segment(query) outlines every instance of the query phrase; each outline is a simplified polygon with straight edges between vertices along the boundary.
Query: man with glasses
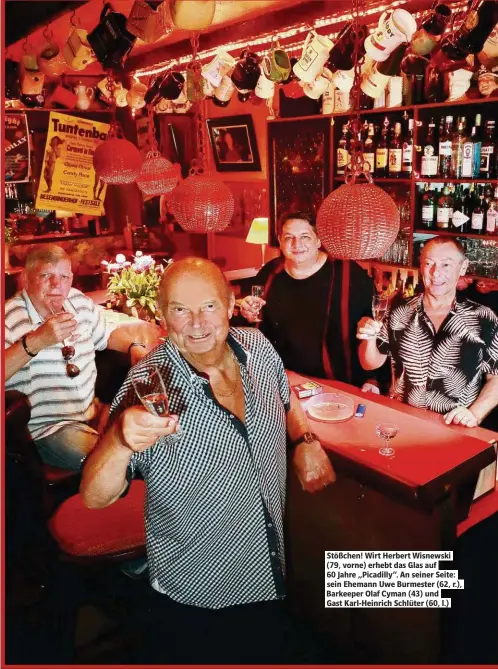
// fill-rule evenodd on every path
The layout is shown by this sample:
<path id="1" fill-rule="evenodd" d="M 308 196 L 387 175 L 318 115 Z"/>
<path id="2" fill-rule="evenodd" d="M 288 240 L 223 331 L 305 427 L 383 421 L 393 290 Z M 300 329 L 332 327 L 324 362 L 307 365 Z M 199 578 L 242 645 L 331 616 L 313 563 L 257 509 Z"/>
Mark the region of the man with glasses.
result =
<path id="1" fill-rule="evenodd" d="M 95 398 L 96 367 L 95 352 L 108 348 L 122 352 L 129 352 L 134 363 L 144 355 L 149 344 L 158 333 L 145 324 L 114 326 L 106 322 L 102 311 L 82 292 L 72 287 L 73 276 L 69 256 L 61 247 L 49 244 L 37 245 L 27 256 L 22 278 L 23 289 L 5 303 L 5 368 L 6 390 L 18 390 L 28 396 L 31 406 L 31 418 L 28 428 L 43 461 L 48 464 L 68 469 L 80 470 L 83 460 L 96 444 L 98 433 L 90 424 L 98 424 L 98 402 Z"/>

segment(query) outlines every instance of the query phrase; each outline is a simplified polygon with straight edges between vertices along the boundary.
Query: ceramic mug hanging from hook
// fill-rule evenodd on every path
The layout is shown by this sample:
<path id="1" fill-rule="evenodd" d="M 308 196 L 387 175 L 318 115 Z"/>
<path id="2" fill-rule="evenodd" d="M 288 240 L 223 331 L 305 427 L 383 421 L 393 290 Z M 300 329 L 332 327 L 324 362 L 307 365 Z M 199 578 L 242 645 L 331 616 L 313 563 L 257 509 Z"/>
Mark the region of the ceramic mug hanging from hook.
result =
<path id="1" fill-rule="evenodd" d="M 323 67 L 328 59 L 330 51 L 333 46 L 333 42 L 325 36 L 320 35 L 313 30 L 308 33 L 305 41 L 300 59 L 293 67 L 293 71 L 301 81 L 311 84 L 321 72 Z"/>
<path id="2" fill-rule="evenodd" d="M 39 52 L 37 56 L 37 61 L 38 69 L 44 74 L 50 76 L 57 76 L 63 73 L 67 68 L 67 64 L 59 44 L 53 40 L 53 33 L 49 30 L 47 25 L 43 32 L 43 36 L 46 41 L 44 45 Z"/>

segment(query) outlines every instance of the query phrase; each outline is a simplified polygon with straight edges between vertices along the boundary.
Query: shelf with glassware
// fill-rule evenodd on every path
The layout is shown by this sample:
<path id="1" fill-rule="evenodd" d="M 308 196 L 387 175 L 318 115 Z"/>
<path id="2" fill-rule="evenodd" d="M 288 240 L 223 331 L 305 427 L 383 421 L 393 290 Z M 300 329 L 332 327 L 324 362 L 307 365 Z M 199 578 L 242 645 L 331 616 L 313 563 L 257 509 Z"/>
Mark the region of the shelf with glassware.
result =
<path id="1" fill-rule="evenodd" d="M 470 247 L 484 245 L 492 250 L 498 244 L 498 186 L 497 141 L 495 133 L 495 120 L 498 109 L 498 100 L 479 99 L 390 109 L 374 109 L 360 112 L 365 160 L 374 167 L 371 171 L 375 183 L 390 193 L 398 204 L 401 217 L 401 228 L 397 240 L 381 259 L 370 264 L 389 263 L 395 266 L 416 267 L 417 235 L 421 233 L 471 239 Z M 333 189 L 340 186 L 349 156 L 348 146 L 351 140 L 348 123 L 350 113 L 335 114 L 332 135 Z M 482 273 L 488 278 L 498 278 L 498 256 L 494 256 L 497 262 L 491 271 L 487 260 Z"/>

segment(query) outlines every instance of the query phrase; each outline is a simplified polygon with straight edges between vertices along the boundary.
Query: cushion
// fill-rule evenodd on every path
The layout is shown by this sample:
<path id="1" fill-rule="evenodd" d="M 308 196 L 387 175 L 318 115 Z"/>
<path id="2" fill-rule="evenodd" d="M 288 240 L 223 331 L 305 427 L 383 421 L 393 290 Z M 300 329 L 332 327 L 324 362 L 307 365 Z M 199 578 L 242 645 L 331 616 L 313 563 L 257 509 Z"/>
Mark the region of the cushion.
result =
<path id="1" fill-rule="evenodd" d="M 127 495 L 119 499 L 109 506 L 101 509 L 90 509 L 84 506 L 81 496 L 76 494 L 63 502 L 49 520 L 49 530 L 61 550 L 70 555 L 83 557 L 98 556 L 111 556 L 145 545 L 144 503 L 145 499 L 145 485 L 143 481 L 138 480 L 132 482 Z"/>

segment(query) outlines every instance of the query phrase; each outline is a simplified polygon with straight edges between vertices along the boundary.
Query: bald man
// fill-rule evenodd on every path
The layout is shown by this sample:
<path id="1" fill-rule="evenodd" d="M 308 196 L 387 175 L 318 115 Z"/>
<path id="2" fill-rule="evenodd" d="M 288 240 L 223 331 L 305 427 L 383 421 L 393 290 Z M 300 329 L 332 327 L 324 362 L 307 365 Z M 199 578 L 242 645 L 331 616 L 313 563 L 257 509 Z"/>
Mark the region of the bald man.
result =
<path id="1" fill-rule="evenodd" d="M 144 358 L 129 374 L 143 374 L 148 367 L 157 366 L 163 376 L 169 399 L 169 417 L 150 415 L 139 403 L 129 376 L 111 407 L 110 427 L 86 462 L 80 491 L 88 507 L 105 507 L 126 493 L 130 478 L 140 471 L 147 487 L 146 523 L 149 576 L 158 609 L 160 647 L 152 641 L 147 646 L 150 655 L 138 659 L 152 663 L 273 663 L 296 660 L 287 653 L 296 637 L 289 630 L 283 606 L 285 569 L 283 523 L 286 489 L 286 461 L 287 437 L 294 448 L 293 462 L 304 489 L 314 493 L 335 480 L 333 469 L 317 438 L 309 430 L 305 414 L 290 389 L 281 360 L 267 339 L 255 328 L 229 328 L 235 296 L 218 267 L 209 261 L 191 257 L 174 263 L 164 273 L 159 292 L 158 305 L 169 334 L 165 342 Z"/>

